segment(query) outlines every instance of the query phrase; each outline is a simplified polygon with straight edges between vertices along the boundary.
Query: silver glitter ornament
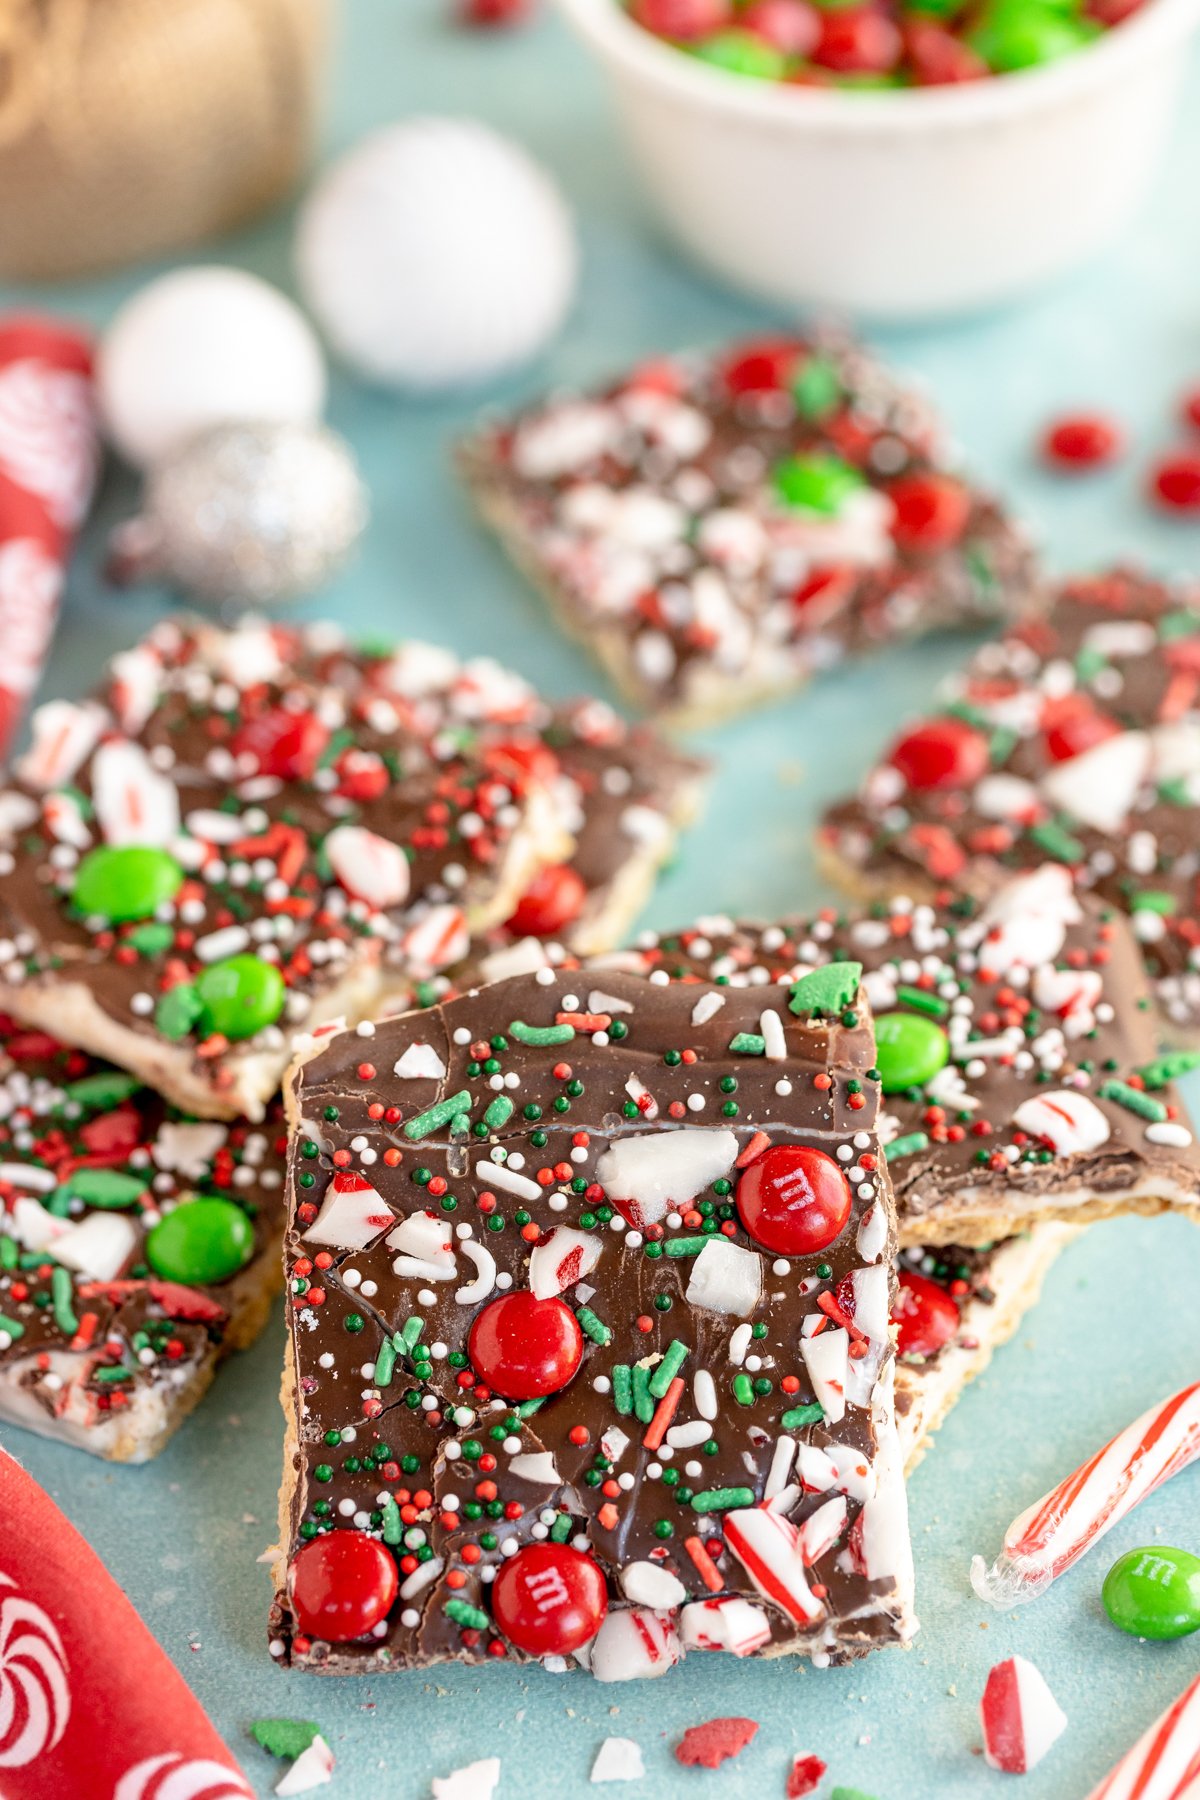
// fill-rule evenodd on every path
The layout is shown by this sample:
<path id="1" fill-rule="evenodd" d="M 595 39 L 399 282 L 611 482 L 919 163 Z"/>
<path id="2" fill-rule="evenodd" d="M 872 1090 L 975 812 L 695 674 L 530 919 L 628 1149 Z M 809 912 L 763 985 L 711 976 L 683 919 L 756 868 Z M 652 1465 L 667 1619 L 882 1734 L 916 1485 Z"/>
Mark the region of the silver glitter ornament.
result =
<path id="1" fill-rule="evenodd" d="M 299 596 L 320 585 L 340 566 L 361 534 L 367 520 L 367 495 L 348 445 L 324 426 L 289 423 L 236 423 L 207 430 L 152 469 L 147 478 L 142 516 L 120 529 L 114 550 L 127 575 L 144 576 L 178 586 L 198 601 L 268 604 Z"/>

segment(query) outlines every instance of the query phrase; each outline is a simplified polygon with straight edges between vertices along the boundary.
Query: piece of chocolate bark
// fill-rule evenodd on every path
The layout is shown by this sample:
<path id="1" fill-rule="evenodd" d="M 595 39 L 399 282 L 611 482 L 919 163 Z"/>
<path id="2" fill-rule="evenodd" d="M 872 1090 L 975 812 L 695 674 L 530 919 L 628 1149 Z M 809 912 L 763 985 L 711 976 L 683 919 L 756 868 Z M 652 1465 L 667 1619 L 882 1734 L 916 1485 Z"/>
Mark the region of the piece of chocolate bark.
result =
<path id="1" fill-rule="evenodd" d="M 951 1411 L 967 1384 L 986 1368 L 995 1350 L 1012 1336 L 1039 1297 L 1046 1274 L 1060 1253 L 1079 1233 L 1080 1227 L 1051 1221 L 988 1246 L 915 1246 L 901 1252 L 898 1263 L 899 1287 L 892 1314 L 897 1336 L 895 1405 L 906 1474 L 910 1474 L 929 1447 L 929 1439 Z"/>
<path id="2" fill-rule="evenodd" d="M 281 1108 L 262 1126 L 188 1119 L 130 1075 L 0 1018 L 0 1419 L 111 1460 L 141 1462 L 154 1456 L 204 1393 L 222 1357 L 257 1337 L 279 1284 L 284 1202 L 284 1132 Z"/>
<path id="3" fill-rule="evenodd" d="M 1067 871 L 1053 864 L 1002 884 L 986 903 L 964 896 L 939 907 L 899 897 L 858 915 L 827 912 L 763 927 L 714 917 L 682 933 L 640 938 L 635 949 L 601 961 L 594 978 L 602 981 L 610 963 L 764 994 L 775 983 L 786 993 L 809 970 L 828 963 L 860 969 L 875 1019 L 877 1067 L 882 1086 L 880 1127 L 897 1202 L 900 1241 L 907 1245 L 991 1243 L 1050 1218 L 1079 1224 L 1118 1213 L 1200 1208 L 1200 1154 L 1172 1081 L 1191 1057 L 1157 1055 L 1151 1004 L 1126 920 L 1113 909 L 1078 899 Z"/>
<path id="4" fill-rule="evenodd" d="M 911 1565 L 892 1394 L 893 1206 L 878 1136 L 870 1022 L 853 980 L 830 1018 L 783 994 L 767 1022 L 760 994 L 612 972 L 593 978 L 546 968 L 369 1028 L 319 1039 L 289 1079 L 291 1346 L 285 1403 L 289 1420 L 272 1650 L 281 1660 L 329 1672 L 376 1671 L 504 1655 L 586 1666 L 602 1681 L 661 1674 L 688 1650 L 724 1648 L 740 1655 L 804 1651 L 823 1664 L 911 1635 Z"/>
<path id="5" fill-rule="evenodd" d="M 950 685 L 941 709 L 903 733 L 854 798 L 832 807 L 822 824 L 818 847 L 832 877 L 858 898 L 902 891 L 925 897 L 945 887 L 982 891 L 1005 872 L 1053 861 L 1070 865 L 1078 884 L 1129 913 L 1170 1034 L 1177 1043 L 1200 1043 L 1200 605 L 1195 588 L 1175 588 L 1124 570 L 1065 582 L 1049 610 L 983 648 Z"/>
<path id="6" fill-rule="evenodd" d="M 563 792 L 576 792 L 542 742 L 550 711 L 521 679 L 486 659 L 462 663 L 449 652 L 413 642 L 388 651 L 352 650 L 333 626 L 217 628 L 169 621 L 115 663 L 95 700 L 49 703 L 34 718 L 34 742 L 0 801 L 0 1002 L 18 1018 L 129 1068 L 180 1104 L 207 1116 L 261 1115 L 287 1067 L 292 1032 L 334 1017 L 359 1018 L 464 957 L 473 938 L 507 921 L 540 870 L 569 854 Z M 575 763 L 603 765 L 603 752 L 576 732 Z M 620 767 L 643 753 L 622 746 Z"/>
<path id="7" fill-rule="evenodd" d="M 684 722 L 701 722 L 779 693 L 843 658 L 929 629 L 1004 616 L 1030 597 L 1034 565 L 1026 542 L 995 501 L 968 482 L 948 455 L 940 422 L 929 404 L 840 332 L 819 332 L 654 360 L 594 393 L 557 395 L 513 420 L 483 426 L 460 450 L 460 467 L 485 518 L 549 601 L 561 623 L 597 656 L 632 702 Z"/>

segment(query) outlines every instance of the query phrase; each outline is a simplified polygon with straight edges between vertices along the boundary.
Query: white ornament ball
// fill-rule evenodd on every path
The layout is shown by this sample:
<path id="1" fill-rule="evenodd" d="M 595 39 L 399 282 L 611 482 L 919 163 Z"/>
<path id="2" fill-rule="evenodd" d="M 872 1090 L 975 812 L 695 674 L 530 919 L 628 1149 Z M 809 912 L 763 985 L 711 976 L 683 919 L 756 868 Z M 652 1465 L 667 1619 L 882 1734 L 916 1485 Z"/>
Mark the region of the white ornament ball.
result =
<path id="1" fill-rule="evenodd" d="M 129 462 L 146 469 L 203 430 L 230 422 L 316 423 L 323 409 L 326 384 L 324 361 L 315 333 L 297 307 L 279 291 L 249 273 L 220 265 L 179 269 L 147 284 L 120 309 L 101 342 L 96 371 L 101 418 L 114 445 Z"/>
<path id="2" fill-rule="evenodd" d="M 318 184 L 300 213 L 296 255 L 301 292 L 338 354 L 362 375 L 387 386 L 430 391 L 489 380 L 536 355 L 558 330 L 574 297 L 579 258 L 570 213 L 555 183 L 520 147 L 476 121 L 428 116 L 396 124 L 369 136 L 342 158 Z"/>

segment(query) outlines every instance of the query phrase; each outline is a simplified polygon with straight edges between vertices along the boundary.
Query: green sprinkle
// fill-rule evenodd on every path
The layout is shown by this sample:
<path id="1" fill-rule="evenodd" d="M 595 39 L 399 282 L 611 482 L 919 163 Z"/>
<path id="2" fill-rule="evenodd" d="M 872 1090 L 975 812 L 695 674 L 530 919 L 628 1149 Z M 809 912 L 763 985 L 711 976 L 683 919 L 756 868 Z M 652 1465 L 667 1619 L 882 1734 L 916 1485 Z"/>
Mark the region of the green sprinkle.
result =
<path id="1" fill-rule="evenodd" d="M 549 1534 L 550 1540 L 556 1543 L 563 1543 L 569 1539 L 573 1531 L 573 1523 L 569 1514 L 560 1513 L 550 1528 Z"/>
<path id="2" fill-rule="evenodd" d="M 1140 1068 L 1138 1072 L 1147 1088 L 1157 1089 L 1166 1086 L 1179 1077 L 1200 1066 L 1200 1052 L 1182 1051 L 1166 1055 Z"/>
<path id="3" fill-rule="evenodd" d="M 747 1487 L 728 1487 L 697 1492 L 690 1501 L 691 1508 L 697 1513 L 704 1514 L 731 1509 L 752 1507 L 754 1503 L 754 1491 Z"/>
<path id="4" fill-rule="evenodd" d="M 665 1253 L 668 1258 L 687 1258 L 700 1253 L 709 1239 L 702 1236 L 689 1236 L 670 1239 L 664 1245 Z"/>
<path id="5" fill-rule="evenodd" d="M 819 1403 L 812 1402 L 787 1411 L 782 1416 L 780 1422 L 784 1429 L 789 1430 L 797 1429 L 820 1422 L 824 1417 L 823 1409 Z"/>
<path id="6" fill-rule="evenodd" d="M 419 1341 L 424 1327 L 424 1321 L 421 1317 L 414 1315 L 408 1318 L 398 1335 L 405 1353 L 410 1355 Z"/>
<path id="7" fill-rule="evenodd" d="M 1047 821 L 1029 828 L 1029 838 L 1053 860 L 1069 864 L 1081 862 L 1086 854 L 1085 845 L 1064 827 L 1056 823 Z"/>
<path id="8" fill-rule="evenodd" d="M 64 1091 L 68 1101 L 87 1110 L 107 1111 L 116 1107 L 141 1089 L 143 1084 L 138 1078 L 118 1071 L 88 1076 L 67 1085 Z"/>
<path id="9" fill-rule="evenodd" d="M 143 956 L 152 957 L 163 954 L 173 946 L 175 933 L 172 925 L 160 921 L 151 921 L 137 926 L 126 934 L 123 941 Z"/>
<path id="10" fill-rule="evenodd" d="M 203 1011 L 203 1004 L 194 986 L 188 983 L 180 983 L 173 987 L 159 999 L 155 1009 L 154 1020 L 156 1029 L 163 1035 L 172 1040 L 178 1040 L 188 1035 Z"/>
<path id="11" fill-rule="evenodd" d="M 896 990 L 896 1000 L 914 1010 L 935 1018 L 946 1017 L 950 1010 L 949 1003 L 937 995 L 916 987 L 901 985 Z"/>
<path id="12" fill-rule="evenodd" d="M 818 422 L 836 409 L 841 397 L 841 383 L 836 366 L 831 360 L 817 353 L 808 357 L 792 381 L 792 394 L 801 417 L 811 422 Z"/>
<path id="13" fill-rule="evenodd" d="M 491 1102 L 484 1113 L 483 1122 L 488 1128 L 493 1130 L 501 1128 L 511 1116 L 514 1110 L 514 1103 L 506 1094 L 498 1094 Z"/>
<path id="14" fill-rule="evenodd" d="M 488 1628 L 490 1621 L 487 1613 L 460 1599 L 451 1599 L 445 1603 L 443 1610 L 447 1617 L 464 1629 L 468 1628 L 481 1631 Z"/>
<path id="15" fill-rule="evenodd" d="M 0 1269 L 11 1270 L 17 1268 L 19 1261 L 19 1247 L 15 1239 L 6 1234 L 0 1236 Z"/>
<path id="16" fill-rule="evenodd" d="M 381 1504 L 383 1541 L 390 1545 L 396 1545 L 402 1542 L 405 1528 L 401 1519 L 399 1507 L 393 1495 L 387 1494 Z"/>
<path id="17" fill-rule="evenodd" d="M 789 1009 L 794 1015 L 816 1012 L 838 1013 L 847 1008 L 855 997 L 862 976 L 862 964 L 857 962 L 836 962 L 812 971 L 793 984 L 790 990 Z"/>
<path id="18" fill-rule="evenodd" d="M 731 1040 L 728 1047 L 730 1053 L 738 1055 L 761 1056 L 765 1054 L 765 1038 L 758 1034 L 742 1032 L 735 1035 Z"/>
<path id="19" fill-rule="evenodd" d="M 633 1409 L 633 1387 L 630 1366 L 618 1363 L 611 1368 L 612 1398 L 617 1414 L 624 1417 L 631 1416 Z"/>
<path id="20" fill-rule="evenodd" d="M 1165 614 L 1158 622 L 1158 634 L 1161 641 L 1170 641 L 1193 635 L 1200 630 L 1200 614 L 1185 609 Z"/>
<path id="21" fill-rule="evenodd" d="M 115 1383 L 133 1380 L 136 1374 L 135 1370 L 122 1365 L 109 1365 L 96 1368 L 93 1372 L 94 1379 L 106 1383 Z"/>
<path id="22" fill-rule="evenodd" d="M 1164 1122 L 1168 1117 L 1168 1110 L 1165 1103 L 1121 1081 L 1110 1080 L 1102 1083 L 1097 1090 L 1100 1097 L 1111 1100 L 1143 1119 L 1157 1123 Z"/>
<path id="23" fill-rule="evenodd" d="M 393 1375 L 397 1357 L 398 1346 L 394 1337 L 385 1337 L 376 1354 L 374 1366 L 374 1376 L 375 1384 L 380 1387 L 388 1387 Z"/>
<path id="24" fill-rule="evenodd" d="M 585 1305 L 576 1308 L 576 1316 L 581 1327 L 587 1337 L 600 1346 L 606 1346 L 612 1341 L 612 1332 L 591 1308 Z"/>
<path id="25" fill-rule="evenodd" d="M 641 1423 L 649 1424 L 655 1411 L 655 1404 L 650 1385 L 650 1370 L 641 1362 L 632 1367 L 632 1385 L 634 1413 Z"/>
<path id="26" fill-rule="evenodd" d="M 523 1420 L 533 1416 L 545 1403 L 545 1396 L 523 1401 L 515 1409 L 519 1418 Z"/>
<path id="27" fill-rule="evenodd" d="M 518 1020 L 512 1022 L 509 1028 L 510 1033 L 518 1042 L 535 1047 L 548 1047 L 561 1045 L 572 1041 L 575 1036 L 574 1028 L 567 1024 L 544 1027 L 532 1027 Z"/>
<path id="28" fill-rule="evenodd" d="M 884 1148 L 885 1159 L 889 1162 L 904 1156 L 926 1150 L 929 1146 L 930 1140 L 924 1132 L 914 1132 L 902 1135 L 890 1141 Z"/>
<path id="29" fill-rule="evenodd" d="M 739 1373 L 733 1380 L 733 1391 L 736 1401 L 743 1406 L 752 1406 L 755 1398 L 752 1381 L 749 1376 L 744 1373 Z"/>
<path id="30" fill-rule="evenodd" d="M 79 1321 L 73 1307 L 74 1288 L 71 1272 L 66 1267 L 56 1266 L 52 1271 L 51 1288 L 55 1321 L 60 1331 L 72 1337 L 78 1329 Z"/>
<path id="31" fill-rule="evenodd" d="M 1177 902 L 1174 896 L 1168 892 L 1156 891 L 1142 891 L 1133 896 L 1131 906 L 1132 911 L 1143 911 L 1155 913 L 1163 917 L 1173 915 L 1177 909 Z"/>
<path id="32" fill-rule="evenodd" d="M 64 1184 L 67 1192 L 90 1206 L 105 1209 L 124 1209 L 130 1207 L 146 1193 L 149 1184 L 146 1178 L 128 1175 L 116 1170 L 87 1168 L 75 1171 Z"/>
<path id="33" fill-rule="evenodd" d="M 308 1748 L 319 1733 L 319 1728 L 316 1722 L 283 1718 L 268 1718 L 253 1722 L 249 1728 L 251 1734 L 261 1747 L 274 1757 L 293 1761 Z"/>
<path id="34" fill-rule="evenodd" d="M 679 1340 L 673 1340 L 667 1349 L 662 1360 L 651 1377 L 649 1384 L 649 1393 L 657 1399 L 664 1398 L 671 1383 L 678 1374 L 689 1353 L 688 1346 Z"/>
<path id="35" fill-rule="evenodd" d="M 418 1140 L 445 1125 L 469 1110 L 471 1102 L 470 1092 L 465 1090 L 439 1103 L 405 1123 L 402 1130 L 410 1140 Z"/>
<path id="36" fill-rule="evenodd" d="M 24 1335 L 25 1327 L 18 1321 L 0 1313 L 0 1334 L 6 1335 L 10 1341 L 15 1341 Z"/>

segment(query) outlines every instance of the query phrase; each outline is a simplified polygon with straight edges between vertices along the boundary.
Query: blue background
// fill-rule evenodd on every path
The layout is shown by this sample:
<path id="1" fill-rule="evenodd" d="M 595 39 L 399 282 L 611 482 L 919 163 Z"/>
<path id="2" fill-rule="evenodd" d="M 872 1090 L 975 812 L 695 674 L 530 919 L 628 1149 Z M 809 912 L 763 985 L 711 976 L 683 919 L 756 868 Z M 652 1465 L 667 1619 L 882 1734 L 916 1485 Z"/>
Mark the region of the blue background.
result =
<path id="1" fill-rule="evenodd" d="M 837 1780 L 885 1800 L 1020 1794 L 1020 1800 L 1078 1800 L 1197 1670 L 1200 1639 L 1144 1646 L 1113 1631 L 1099 1608 L 1100 1579 L 1119 1551 L 1155 1539 L 1200 1551 L 1200 1472 L 1182 1474 L 1037 1603 L 1007 1616 L 980 1607 L 966 1581 L 972 1551 L 993 1552 L 1009 1519 L 1140 1411 L 1200 1372 L 1200 1232 L 1174 1219 L 1097 1226 L 1059 1261 L 1040 1306 L 952 1415 L 910 1487 L 923 1630 L 914 1647 L 839 1672 L 698 1656 L 662 1684 L 613 1687 L 499 1667 L 340 1683 L 279 1673 L 265 1654 L 266 1576 L 254 1560 L 271 1540 L 282 1439 L 279 1323 L 233 1365 L 161 1459 L 146 1469 L 112 1469 L 13 1430 L 3 1437 L 97 1547 L 265 1793 L 280 1772 L 244 1735 L 253 1717 L 286 1713 L 318 1719 L 339 1760 L 331 1795 L 426 1800 L 431 1778 L 484 1753 L 503 1757 L 502 1800 L 579 1795 L 604 1735 L 632 1735 L 645 1749 L 646 1782 L 610 1791 L 642 1796 L 719 1790 L 727 1800 L 780 1794 L 794 1751 L 818 1751 Z M 1010 495 L 1061 570 L 1133 553 L 1164 569 L 1194 568 L 1200 529 L 1153 518 L 1139 496 L 1148 455 L 1175 439 L 1172 415 L 1181 388 L 1200 379 L 1200 70 L 1194 71 L 1186 114 L 1154 202 L 1134 232 L 1101 262 L 1017 310 L 935 329 L 875 333 L 883 349 L 931 383 L 979 472 Z M 696 276 L 655 239 L 617 145 L 599 80 L 551 18 L 528 31 L 472 35 L 448 27 L 443 0 L 349 0 L 324 151 L 331 155 L 374 125 L 421 110 L 477 114 L 514 133 L 556 170 L 579 215 L 585 255 L 581 299 L 565 334 L 541 366 L 486 399 L 510 400 L 548 383 L 593 379 L 646 352 L 755 329 L 768 315 Z M 337 375 L 330 420 L 353 440 L 373 494 L 374 518 L 357 564 L 306 610 L 364 630 L 424 633 L 503 657 L 558 695 L 597 684 L 586 658 L 551 631 L 538 605 L 475 526 L 447 468 L 447 446 L 472 417 L 480 396 L 420 405 L 369 391 Z M 720 760 L 704 825 L 691 834 L 647 917 L 664 928 L 715 907 L 773 913 L 826 899 L 811 869 L 809 834 L 822 802 L 855 781 L 906 713 L 921 707 L 962 649 L 943 641 L 831 676 L 806 693 L 701 740 Z M 113 594 L 98 574 L 106 528 L 134 507 L 134 484 L 111 475 L 76 563 L 45 693 L 79 693 L 107 654 L 132 642 L 168 602 L 160 593 Z M 989 1666 L 1016 1650 L 1036 1660 L 1070 1718 L 1070 1729 L 1038 1771 L 1011 1786 L 978 1758 L 977 1701 Z M 1038 473 L 1030 441 L 1055 408 L 1108 407 L 1130 428 L 1133 453 L 1114 473 L 1067 484 Z M 752 1715 L 762 1730 L 739 1761 L 712 1775 L 679 1770 L 669 1751 L 685 1726 L 724 1711 Z M 278 217 L 212 252 L 289 287 L 290 218 Z M 0 301 L 42 301 L 102 324 L 145 273 L 76 288 L 0 293 Z"/>

